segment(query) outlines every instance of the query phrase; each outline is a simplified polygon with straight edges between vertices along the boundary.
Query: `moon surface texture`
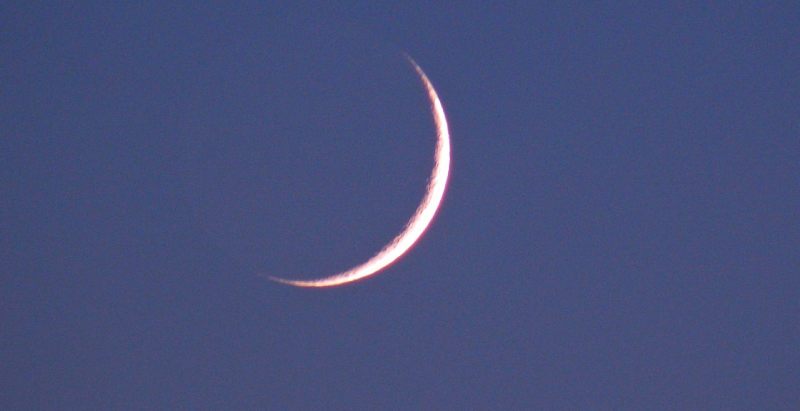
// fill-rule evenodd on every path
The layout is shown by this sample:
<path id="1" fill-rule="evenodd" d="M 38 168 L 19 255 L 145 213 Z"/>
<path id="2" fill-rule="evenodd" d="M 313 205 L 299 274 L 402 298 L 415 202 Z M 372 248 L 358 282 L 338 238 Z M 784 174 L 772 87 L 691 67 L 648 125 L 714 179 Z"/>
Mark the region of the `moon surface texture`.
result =
<path id="1" fill-rule="evenodd" d="M 431 103 L 434 120 L 437 131 L 437 140 L 434 167 L 427 186 L 427 191 L 422 201 L 414 214 L 407 223 L 401 233 L 375 255 L 365 262 L 346 271 L 319 279 L 305 280 L 295 280 L 273 277 L 268 277 L 272 280 L 285 284 L 300 287 L 329 287 L 347 284 L 371 276 L 390 265 L 401 257 L 419 240 L 431 223 L 443 199 L 448 178 L 450 165 L 450 137 L 445 115 L 441 102 L 433 86 L 424 72 L 409 56 L 408 59 L 418 74 L 426 90 Z"/>

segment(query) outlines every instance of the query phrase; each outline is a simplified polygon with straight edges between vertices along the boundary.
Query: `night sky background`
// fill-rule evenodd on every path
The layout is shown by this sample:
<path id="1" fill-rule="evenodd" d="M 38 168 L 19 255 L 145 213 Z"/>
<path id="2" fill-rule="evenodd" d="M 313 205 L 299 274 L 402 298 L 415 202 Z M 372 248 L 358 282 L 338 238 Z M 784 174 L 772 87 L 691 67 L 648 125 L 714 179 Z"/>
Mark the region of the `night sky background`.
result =
<path id="1" fill-rule="evenodd" d="M 332 409 L 336 410 L 711 409 L 790 410 L 800 405 L 800 7 L 798 2 L 628 3 L 545 2 L 523 6 L 405 2 L 393 6 L 321 2 L 279 7 L 258 3 L 236 4 L 77 2 L 8 2 L 0 7 L 0 409 L 38 409 Z M 421 199 L 432 164 L 435 134 L 424 89 L 401 53 L 413 55 L 438 90 L 448 116 L 453 144 L 451 179 L 442 207 L 428 232 L 404 258 L 377 276 L 349 286 L 322 290 L 297 289 L 271 282 L 262 275 L 308 278 L 330 275 L 366 260 L 401 230 Z"/>

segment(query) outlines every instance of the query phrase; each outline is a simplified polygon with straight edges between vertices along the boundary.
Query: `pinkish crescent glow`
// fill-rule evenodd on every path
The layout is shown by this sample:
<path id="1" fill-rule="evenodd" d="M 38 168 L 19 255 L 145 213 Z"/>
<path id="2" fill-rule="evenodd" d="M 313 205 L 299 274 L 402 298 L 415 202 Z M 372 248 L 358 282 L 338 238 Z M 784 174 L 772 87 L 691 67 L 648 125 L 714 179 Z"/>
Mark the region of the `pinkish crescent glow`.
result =
<path id="1" fill-rule="evenodd" d="M 433 170 L 427 186 L 427 191 L 422 201 L 402 232 L 374 256 L 362 264 L 343 272 L 324 278 L 313 280 L 292 280 L 273 277 L 268 277 L 275 281 L 289 285 L 301 287 L 328 287 L 337 286 L 353 282 L 370 276 L 387 267 L 397 260 L 411 248 L 424 233 L 432 221 L 440 205 L 444 195 L 448 177 L 450 164 L 450 140 L 448 127 L 442 105 L 434 88 L 424 72 L 409 56 L 408 59 L 420 77 L 427 91 L 432 107 L 433 114 L 438 136 L 435 154 L 435 161 Z"/>

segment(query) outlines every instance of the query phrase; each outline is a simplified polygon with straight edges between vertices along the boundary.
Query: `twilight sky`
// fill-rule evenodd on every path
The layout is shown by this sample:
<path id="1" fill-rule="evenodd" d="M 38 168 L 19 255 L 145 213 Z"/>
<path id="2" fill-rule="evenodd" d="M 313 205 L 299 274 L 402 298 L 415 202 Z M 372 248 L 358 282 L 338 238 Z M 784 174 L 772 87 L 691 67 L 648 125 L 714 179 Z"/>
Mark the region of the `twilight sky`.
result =
<path id="1" fill-rule="evenodd" d="M 229 4 L 76 2 L 45 5 L 11 1 L 0 9 L 0 409 L 329 409 L 333 410 L 566 409 L 795 409 L 800 402 L 800 224 L 800 6 L 797 2 L 690 4 L 567 3 L 509 6 L 324 2 L 278 7 L 252 2 Z M 425 92 L 403 53 L 413 56 L 436 87 L 448 117 L 452 141 L 451 180 L 440 211 L 427 233 L 405 257 L 379 275 L 349 286 L 324 290 L 297 289 L 265 280 L 264 275 L 301 279 L 330 275 L 365 261 L 398 233 L 421 201 L 433 161 L 435 132 Z"/>

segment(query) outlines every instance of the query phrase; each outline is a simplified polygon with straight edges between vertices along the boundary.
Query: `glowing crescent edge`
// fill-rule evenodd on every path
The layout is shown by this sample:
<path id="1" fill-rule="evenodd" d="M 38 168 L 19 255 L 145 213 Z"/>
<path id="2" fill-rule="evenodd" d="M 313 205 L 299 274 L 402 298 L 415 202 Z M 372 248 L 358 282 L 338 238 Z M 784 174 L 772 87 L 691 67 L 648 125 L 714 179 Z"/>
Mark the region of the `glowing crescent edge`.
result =
<path id="1" fill-rule="evenodd" d="M 346 271 L 325 278 L 313 280 L 292 280 L 274 277 L 269 277 L 271 280 L 285 284 L 300 287 L 329 287 L 342 285 L 362 279 L 372 275 L 392 264 L 410 249 L 424 233 L 432 221 L 443 199 L 448 178 L 450 165 L 450 136 L 443 107 L 433 86 L 424 72 L 411 57 L 406 55 L 406 57 L 417 72 L 427 91 L 431 104 L 438 136 L 435 154 L 435 161 L 432 173 L 427 186 L 427 191 L 415 213 L 407 223 L 403 231 L 375 255 L 367 261 Z"/>

